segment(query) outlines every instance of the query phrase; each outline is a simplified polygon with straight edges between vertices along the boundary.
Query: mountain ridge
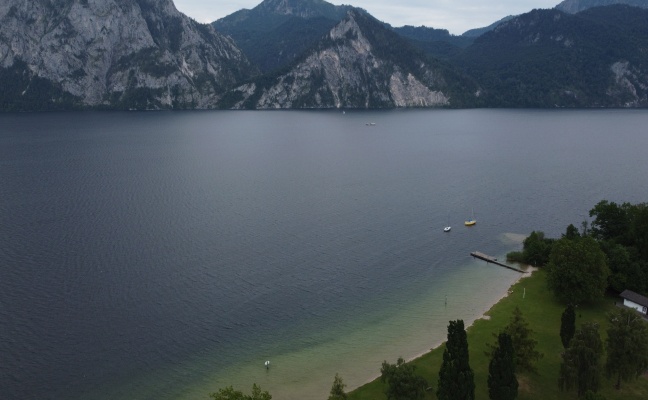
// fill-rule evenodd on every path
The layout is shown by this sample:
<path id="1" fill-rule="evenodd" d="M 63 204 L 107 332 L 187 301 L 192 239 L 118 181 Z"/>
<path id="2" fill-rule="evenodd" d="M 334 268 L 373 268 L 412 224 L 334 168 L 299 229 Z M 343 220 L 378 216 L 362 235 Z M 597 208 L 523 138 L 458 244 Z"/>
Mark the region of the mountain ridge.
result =
<path id="1" fill-rule="evenodd" d="M 591 8 L 604 6 L 617 5 L 622 4 L 642 8 L 648 8 L 648 3 L 644 0 L 564 0 L 555 7 L 557 9 L 564 12 L 574 14 Z"/>
<path id="2" fill-rule="evenodd" d="M 265 77 L 233 89 L 222 108 L 373 108 L 450 106 L 450 97 L 442 89 L 450 88 L 439 68 L 433 68 L 421 53 L 410 47 L 402 38 L 369 15 L 357 10 L 350 10 L 346 18 L 334 27 L 329 33 L 311 52 L 307 53 L 285 70 L 270 77 Z M 404 54 L 395 56 L 394 47 L 399 48 Z"/>
<path id="3" fill-rule="evenodd" d="M 460 56 L 454 60 L 484 86 L 484 101 L 491 106 L 500 107 L 648 107 L 648 10 L 622 5 L 590 8 L 577 14 L 568 14 L 556 9 L 544 10 L 535 10 L 499 25 L 492 31 L 481 36 Z"/>
<path id="4" fill-rule="evenodd" d="M 411 26 L 395 28 L 370 16 L 365 10 L 349 6 L 335 6 L 322 0 L 265 0 L 252 10 L 242 10 L 227 17 L 240 32 L 259 35 L 249 42 L 255 51 L 243 50 L 233 38 L 215 30 L 213 25 L 200 24 L 177 11 L 171 0 L 5 0 L 0 8 L 0 110 L 102 109 L 323 108 L 466 107 L 648 107 L 648 10 L 625 5 L 595 7 L 573 14 L 554 9 L 532 11 L 500 23 L 490 31 L 474 38 L 450 35 L 446 30 Z M 252 22 L 237 26 L 236 19 L 247 18 Z M 260 59 L 249 60 L 245 54 L 256 54 Z M 577 2 L 590 5 L 600 0 Z"/>
<path id="5" fill-rule="evenodd" d="M 299 56 L 330 30 L 333 26 L 344 18 L 347 12 L 355 7 L 346 5 L 336 6 L 323 0 L 264 0 L 254 8 L 241 10 L 213 22 L 212 26 L 219 31 L 231 37 L 247 56 L 252 61 L 258 65 L 265 74 L 286 65 Z"/>

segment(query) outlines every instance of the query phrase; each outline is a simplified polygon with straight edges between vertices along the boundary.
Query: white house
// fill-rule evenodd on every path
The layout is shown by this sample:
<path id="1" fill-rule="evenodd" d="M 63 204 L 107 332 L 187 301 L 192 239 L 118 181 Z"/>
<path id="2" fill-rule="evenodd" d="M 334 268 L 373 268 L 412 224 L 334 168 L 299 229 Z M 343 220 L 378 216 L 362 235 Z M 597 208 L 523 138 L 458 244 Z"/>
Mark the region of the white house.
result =
<path id="1" fill-rule="evenodd" d="M 632 291 L 628 290 L 624 290 L 620 295 L 624 300 L 624 306 L 635 309 L 644 315 L 648 315 L 648 298 Z"/>

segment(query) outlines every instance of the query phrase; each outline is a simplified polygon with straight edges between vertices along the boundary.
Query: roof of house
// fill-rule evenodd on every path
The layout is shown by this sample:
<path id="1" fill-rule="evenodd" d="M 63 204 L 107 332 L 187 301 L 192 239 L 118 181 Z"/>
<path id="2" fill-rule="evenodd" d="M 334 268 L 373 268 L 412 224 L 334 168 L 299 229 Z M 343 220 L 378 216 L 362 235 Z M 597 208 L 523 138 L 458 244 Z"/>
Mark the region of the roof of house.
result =
<path id="1" fill-rule="evenodd" d="M 648 298 L 644 296 L 629 290 L 625 290 L 619 295 L 623 298 L 631 301 L 637 304 L 648 307 Z"/>

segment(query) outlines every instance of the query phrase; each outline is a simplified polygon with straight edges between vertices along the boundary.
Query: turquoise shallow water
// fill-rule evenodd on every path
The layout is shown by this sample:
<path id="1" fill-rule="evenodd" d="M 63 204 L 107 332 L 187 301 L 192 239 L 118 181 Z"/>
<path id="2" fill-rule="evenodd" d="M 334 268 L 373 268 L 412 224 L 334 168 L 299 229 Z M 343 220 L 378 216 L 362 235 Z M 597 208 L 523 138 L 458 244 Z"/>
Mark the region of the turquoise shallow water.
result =
<path id="1" fill-rule="evenodd" d="M 0 385 L 10 398 L 147 399 L 205 398 L 206 394 L 230 383 L 244 390 L 257 382 L 279 399 L 326 397 L 336 371 L 352 387 L 377 376 L 382 361 L 412 357 L 443 341 L 449 319 L 478 317 L 507 290 L 517 273 L 471 260 L 469 253 L 475 250 L 499 256 L 520 246 L 504 234 L 525 234 L 537 228 L 557 237 L 569 223 L 579 224 L 598 200 L 641 202 L 648 198 L 648 163 L 646 159 L 648 115 L 645 111 L 412 110 L 379 112 L 231 112 L 0 114 L 0 349 Z M 471 229 L 462 225 L 473 209 L 478 223 Z M 454 229 L 447 235 L 441 231 L 449 220 Z M 273 363 L 269 372 L 262 367 L 265 359 Z"/>
<path id="2" fill-rule="evenodd" d="M 381 364 L 385 360 L 394 363 L 398 357 L 411 359 L 435 347 L 445 340 L 445 327 L 450 319 L 462 319 L 468 324 L 478 318 L 505 294 L 512 283 L 520 278 L 521 274 L 473 261 L 455 266 L 456 271 L 443 278 L 422 283 L 428 287 L 414 298 L 403 297 L 394 300 L 391 308 L 382 310 L 382 316 L 364 319 L 361 315 L 356 322 L 342 321 L 331 330 L 338 330 L 337 337 L 329 340 L 312 339 L 313 345 L 301 351 L 270 355 L 272 368 L 268 371 L 261 369 L 259 359 L 233 366 L 210 378 L 183 394 L 183 398 L 198 398 L 210 388 L 227 386 L 234 383 L 236 387 L 249 389 L 249 382 L 256 382 L 279 399 L 319 399 L 330 390 L 334 375 L 338 372 L 350 389 L 354 388 L 378 376 Z"/>

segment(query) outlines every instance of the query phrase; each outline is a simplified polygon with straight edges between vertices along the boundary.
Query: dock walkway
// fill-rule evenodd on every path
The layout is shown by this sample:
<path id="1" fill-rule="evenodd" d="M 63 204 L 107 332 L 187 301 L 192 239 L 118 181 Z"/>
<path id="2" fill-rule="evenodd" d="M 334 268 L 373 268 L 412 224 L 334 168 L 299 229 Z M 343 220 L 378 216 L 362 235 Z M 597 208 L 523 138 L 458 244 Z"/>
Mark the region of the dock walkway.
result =
<path id="1" fill-rule="evenodd" d="M 519 269 L 502 263 L 498 261 L 497 260 L 496 258 L 477 251 L 474 251 L 469 254 L 475 258 L 477 258 L 486 261 L 486 262 L 495 264 L 509 269 L 517 272 L 524 273 L 526 272 L 524 271 Z"/>

